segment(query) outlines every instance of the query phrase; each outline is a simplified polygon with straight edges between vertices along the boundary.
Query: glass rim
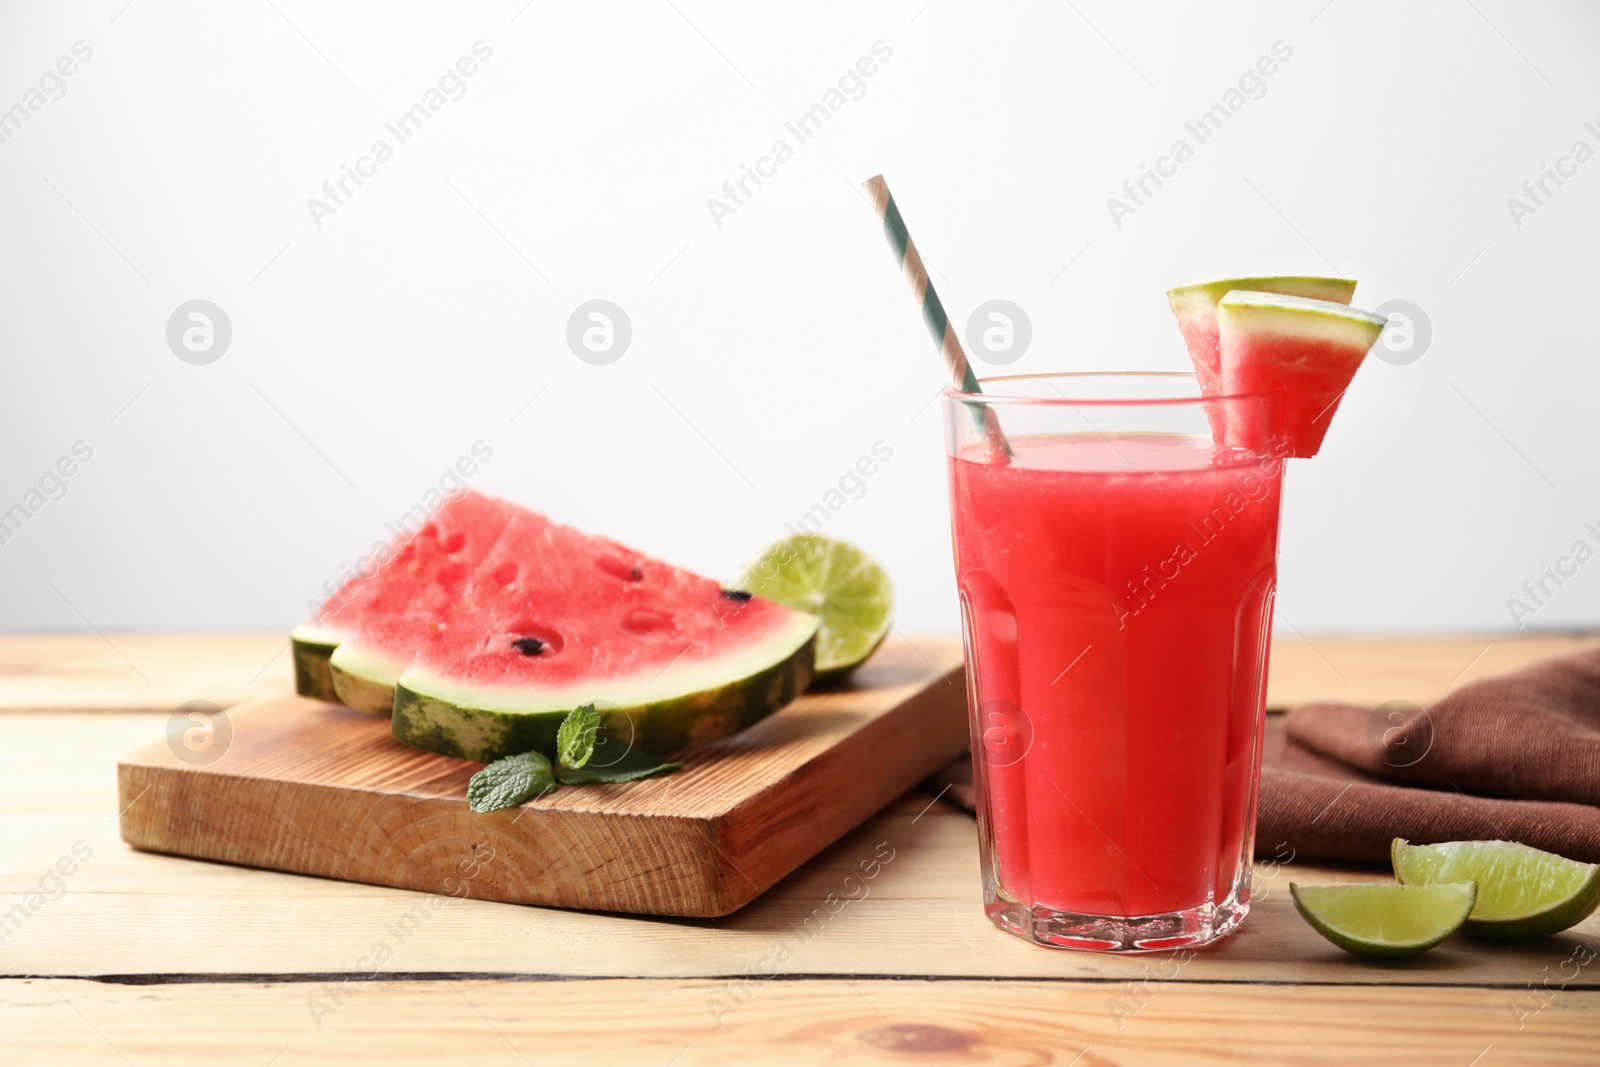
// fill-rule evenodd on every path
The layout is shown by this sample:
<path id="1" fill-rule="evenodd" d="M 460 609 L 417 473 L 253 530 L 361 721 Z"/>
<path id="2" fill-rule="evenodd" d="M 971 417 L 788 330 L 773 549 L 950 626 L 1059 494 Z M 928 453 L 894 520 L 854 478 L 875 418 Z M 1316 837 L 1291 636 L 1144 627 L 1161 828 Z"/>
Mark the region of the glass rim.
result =
<path id="1" fill-rule="evenodd" d="M 1238 393 L 1212 396 L 1203 394 L 1181 397 L 1115 397 L 1077 398 L 1065 394 L 1055 397 L 1008 396 L 1003 393 L 969 392 L 950 386 L 945 389 L 942 396 L 961 403 L 1058 406 L 1158 406 L 1247 401 L 1270 401 L 1270 396 L 1260 393 Z M 1043 379 L 1185 379 L 1198 382 L 1198 374 L 1191 371 L 1079 371 L 1075 372 L 1047 372 L 995 376 L 977 379 L 979 385 Z"/>

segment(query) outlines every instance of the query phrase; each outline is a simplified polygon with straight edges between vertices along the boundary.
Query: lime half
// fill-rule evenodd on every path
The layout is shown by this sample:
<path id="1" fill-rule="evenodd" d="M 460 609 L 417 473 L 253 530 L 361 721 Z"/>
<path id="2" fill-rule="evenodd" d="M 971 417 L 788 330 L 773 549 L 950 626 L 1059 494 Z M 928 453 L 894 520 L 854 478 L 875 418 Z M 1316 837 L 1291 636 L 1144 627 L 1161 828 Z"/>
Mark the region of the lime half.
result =
<path id="1" fill-rule="evenodd" d="M 1464 924 L 1477 896 L 1476 886 L 1469 882 L 1461 884 L 1408 885 L 1396 884 L 1368 884 L 1300 887 L 1291 882 L 1290 893 L 1301 916 L 1333 944 L 1358 955 L 1395 958 L 1416 955 L 1437 945 Z"/>
<path id="2" fill-rule="evenodd" d="M 1466 933 L 1495 940 L 1526 940 L 1557 933 L 1581 922 L 1600 906 L 1600 865 L 1582 863 L 1517 843 L 1505 841 L 1462 841 L 1414 846 L 1397 837 L 1390 848 L 1396 879 L 1410 886 L 1474 880 L 1480 888 L 1477 901 L 1466 923 Z"/>
<path id="3" fill-rule="evenodd" d="M 821 618 L 816 647 L 815 682 L 838 679 L 866 660 L 890 631 L 894 589 L 887 573 L 865 553 L 852 545 L 819 535 L 797 534 L 771 545 L 738 579 L 738 588 Z"/>

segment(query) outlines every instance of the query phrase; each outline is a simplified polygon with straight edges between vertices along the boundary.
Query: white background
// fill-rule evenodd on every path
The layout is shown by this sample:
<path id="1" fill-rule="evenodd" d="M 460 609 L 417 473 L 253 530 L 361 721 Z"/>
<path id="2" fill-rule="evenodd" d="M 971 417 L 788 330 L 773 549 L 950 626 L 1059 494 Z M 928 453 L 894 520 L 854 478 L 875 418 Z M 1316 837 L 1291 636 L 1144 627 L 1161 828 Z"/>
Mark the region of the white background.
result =
<path id="1" fill-rule="evenodd" d="M 11 629 L 282 628 L 480 438 L 495 454 L 470 483 L 709 574 L 724 575 L 816 501 L 880 438 L 895 455 L 826 528 L 879 555 L 897 579 L 902 630 L 955 629 L 936 391 L 944 374 L 856 183 L 885 171 L 956 322 L 995 297 L 1025 308 L 1034 339 L 1011 371 L 1188 366 L 1162 291 L 1175 283 L 1242 273 L 1342 272 L 1361 279 L 1357 305 L 1412 300 L 1431 318 L 1432 346 L 1409 366 L 1369 360 L 1347 396 L 1322 455 L 1290 469 L 1284 516 L 1280 608 L 1302 632 L 1506 629 L 1509 597 L 1600 520 L 1593 460 L 1599 375 L 1592 330 L 1600 160 L 1588 163 L 1518 228 L 1505 201 L 1600 123 L 1600 4 L 1332 1 L 1245 4 L 711 3 L 705 0 L 424 5 L 110 0 L 94 4 L 7 4 L 0 19 L 0 109 L 12 105 L 80 39 L 94 55 L 0 150 L 0 509 L 12 505 L 80 438 L 95 454 L 0 552 L 0 625 Z M 1294 54 L 1147 204 L 1116 227 L 1105 203 L 1281 40 Z M 336 213 L 314 224 L 306 201 L 359 157 L 479 39 L 494 57 Z M 625 308 L 634 340 L 618 362 L 593 367 L 566 347 L 567 316 L 594 297 Z M 226 309 L 232 346 L 208 366 L 181 363 L 165 343 L 168 315 L 196 297 Z M 894 54 L 806 145 L 783 130 L 881 40 Z M 1593 625 L 1600 614 L 1600 562 L 1593 562 L 1528 622 L 1541 628 Z M 783 137 L 795 157 L 718 227 L 705 202 Z"/>

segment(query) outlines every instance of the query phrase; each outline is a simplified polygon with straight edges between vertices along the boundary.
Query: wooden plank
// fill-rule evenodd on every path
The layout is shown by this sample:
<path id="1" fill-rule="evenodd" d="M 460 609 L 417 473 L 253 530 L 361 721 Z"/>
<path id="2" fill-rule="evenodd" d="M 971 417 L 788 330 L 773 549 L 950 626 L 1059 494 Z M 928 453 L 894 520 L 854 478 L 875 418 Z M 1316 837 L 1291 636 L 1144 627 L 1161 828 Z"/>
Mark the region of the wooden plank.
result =
<path id="1" fill-rule="evenodd" d="M 0 635 L 0 712 L 53 710 L 170 711 L 187 700 L 202 699 L 227 707 L 293 687 L 284 634 L 114 634 Z M 1282 708 L 1315 701 L 1338 701 L 1374 705 L 1397 698 L 1426 703 L 1464 681 L 1514 670 L 1529 663 L 1595 643 L 1593 634 L 1490 634 L 1443 637 L 1304 637 L 1290 631 L 1274 635 L 1268 707 Z"/>
<path id="2" fill-rule="evenodd" d="M 701 977 L 756 971 L 787 945 L 783 975 L 871 975 L 1132 980 L 1142 976 L 1149 959 L 1040 949 L 992 927 L 982 915 L 975 826 L 970 817 L 934 806 L 924 814 L 910 804 L 870 820 L 733 916 L 715 920 L 664 920 L 464 900 L 136 852 L 120 844 L 108 813 L 0 816 L 0 900 L 8 907 L 43 887 L 39 907 L 19 923 L 0 923 L 2 973 L 62 976 L 340 973 L 372 964 L 373 946 L 386 941 L 394 953 L 380 968 L 390 973 Z M 1257 866 L 1258 898 L 1242 929 L 1186 964 L 1177 980 L 1457 985 L 1522 985 L 1571 968 L 1571 960 L 1600 951 L 1600 916 L 1557 938 L 1524 945 L 1492 945 L 1457 937 L 1413 962 L 1383 963 L 1351 958 L 1322 939 L 1295 914 L 1285 883 L 1378 880 L 1384 872 L 1291 864 Z M 46 876 L 79 840 L 93 853 L 63 883 Z M 1590 963 L 1568 981 L 1573 988 L 1600 988 L 1600 965 Z M 886 842 L 893 855 L 870 867 Z"/>
<path id="3" fill-rule="evenodd" d="M 1551 633 L 1465 635 L 1449 637 L 1381 636 L 1347 637 L 1302 637 L 1291 632 L 1274 635 L 1269 674 L 1268 707 L 1287 708 L 1314 702 L 1335 702 L 1374 706 L 1393 700 L 1406 700 L 1427 705 L 1461 683 L 1514 671 L 1537 661 L 1594 646 L 1596 635 Z"/>
<path id="4" fill-rule="evenodd" d="M 675 916 L 721 916 L 736 910 L 966 748 L 967 725 L 960 644 L 952 639 L 926 639 L 916 645 L 897 639 L 887 643 L 842 686 L 813 691 L 736 736 L 691 750 L 677 773 L 645 781 L 562 789 L 512 810 L 477 815 L 466 804 L 467 781 L 479 765 L 412 749 L 391 739 L 387 720 L 289 695 L 252 702 L 228 712 L 232 743 L 203 764 L 164 739 L 144 747 L 118 765 L 123 839 L 141 849 L 477 899 Z"/>
<path id="5" fill-rule="evenodd" d="M 293 690 L 292 669 L 285 633 L 210 633 L 188 634 L 113 633 L 109 634 L 16 634 L 0 637 L 0 711 L 171 711 L 189 700 L 205 700 L 227 708 L 245 700 Z"/>
<path id="6" fill-rule="evenodd" d="M 115 759 L 132 745 L 162 738 L 168 716 L 148 713 L 119 716 L 24 714 L 0 716 L 0 899 L 5 909 L 24 897 L 80 839 L 94 851 L 55 900 L 53 891 L 20 931 L 8 926 L 0 950 L 5 973 L 61 975 L 336 972 L 367 954 L 388 923 L 405 919 L 420 898 L 414 893 L 134 852 L 116 839 Z M 925 800 L 913 794 L 824 852 L 736 916 L 716 921 L 660 921 L 465 900 L 449 902 L 387 967 L 394 972 L 697 976 L 734 973 L 755 964 L 828 898 L 885 840 L 898 850 L 863 898 L 844 907 L 806 940 L 787 973 L 1136 978 L 1144 962 L 1038 950 L 989 927 L 979 909 L 975 832 L 971 820 L 936 804 L 919 818 Z M 1382 877 L 1378 872 L 1351 872 L 1292 863 L 1277 869 L 1257 867 L 1268 891 L 1240 933 L 1187 965 L 1178 980 L 1513 985 L 1543 982 L 1581 951 L 1600 951 L 1600 918 L 1563 937 L 1526 946 L 1487 947 L 1457 938 L 1411 964 L 1381 965 L 1347 958 L 1322 942 L 1293 915 L 1283 884 L 1289 876 L 1308 882 Z M 1597 967 L 1590 963 L 1570 986 L 1593 987 Z"/>
<path id="7" fill-rule="evenodd" d="M 468 1063 L 481 1067 L 618 1063 L 685 1066 L 813 1063 L 852 1065 L 969 1062 L 998 1065 L 1257 1064 L 1321 1067 L 1334 1063 L 1534 1065 L 1592 1063 L 1600 1019 L 1600 993 L 1426 987 L 1395 989 L 1161 983 L 1158 977 L 1140 983 L 908 981 L 605 981 L 508 983 L 474 981 L 241 983 L 134 986 L 57 979 L 0 981 L 8 1054 L 18 1062 L 261 1066 Z"/>

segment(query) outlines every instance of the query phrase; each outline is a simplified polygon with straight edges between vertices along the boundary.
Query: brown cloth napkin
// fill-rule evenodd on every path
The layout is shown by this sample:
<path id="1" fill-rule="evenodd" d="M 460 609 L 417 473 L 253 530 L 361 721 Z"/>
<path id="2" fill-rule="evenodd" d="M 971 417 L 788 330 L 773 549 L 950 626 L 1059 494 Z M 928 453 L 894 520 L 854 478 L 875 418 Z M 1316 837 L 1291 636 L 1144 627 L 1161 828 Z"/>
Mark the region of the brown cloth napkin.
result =
<path id="1" fill-rule="evenodd" d="M 1468 839 L 1510 839 L 1586 862 L 1600 862 L 1600 648 L 1539 663 L 1515 673 L 1468 684 L 1426 708 L 1397 701 L 1375 709 L 1338 705 L 1309 705 L 1267 720 L 1256 841 L 1257 855 L 1387 862 L 1393 836 L 1420 843 Z M 969 811 L 973 803 L 970 766 L 963 758 L 936 775 L 929 785 Z"/>
<path id="2" fill-rule="evenodd" d="M 1461 687 L 1426 709 L 1396 701 L 1375 709 L 1336 705 L 1310 705 L 1290 711 L 1283 726 L 1270 722 L 1265 741 L 1257 836 L 1258 855 L 1292 848 L 1297 856 L 1336 859 L 1387 860 L 1390 839 L 1398 835 L 1414 842 L 1496 838 L 1513 840 L 1587 862 L 1600 862 L 1600 646 Z"/>

